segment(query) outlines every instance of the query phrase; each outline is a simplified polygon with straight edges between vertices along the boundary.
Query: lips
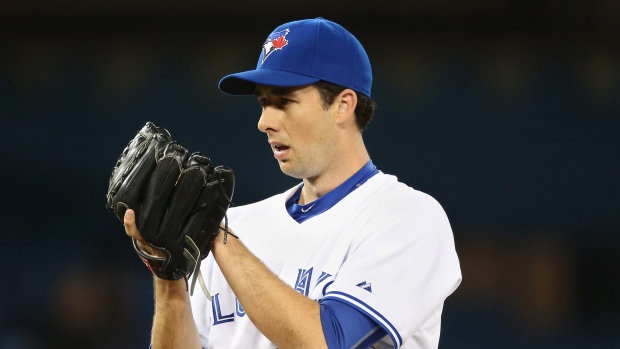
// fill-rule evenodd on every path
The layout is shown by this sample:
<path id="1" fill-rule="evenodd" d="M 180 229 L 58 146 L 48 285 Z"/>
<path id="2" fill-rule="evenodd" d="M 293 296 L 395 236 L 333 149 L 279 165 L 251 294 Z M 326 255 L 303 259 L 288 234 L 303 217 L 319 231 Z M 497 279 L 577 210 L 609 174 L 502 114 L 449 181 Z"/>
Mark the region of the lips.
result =
<path id="1" fill-rule="evenodd" d="M 289 146 L 286 145 L 278 142 L 270 142 L 274 156 L 277 160 L 283 160 L 287 157 L 289 150 Z"/>

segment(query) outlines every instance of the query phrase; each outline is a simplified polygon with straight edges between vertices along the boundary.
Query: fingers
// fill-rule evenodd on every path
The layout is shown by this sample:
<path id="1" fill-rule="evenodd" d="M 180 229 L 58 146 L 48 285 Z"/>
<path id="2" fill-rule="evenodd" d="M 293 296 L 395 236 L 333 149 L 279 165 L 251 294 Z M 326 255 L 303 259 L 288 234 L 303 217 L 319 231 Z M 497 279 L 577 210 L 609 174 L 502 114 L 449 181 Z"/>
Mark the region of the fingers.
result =
<path id="1" fill-rule="evenodd" d="M 134 240 L 138 241 L 138 245 L 140 249 L 151 255 L 161 257 L 165 257 L 165 252 L 152 248 L 144 239 L 141 235 L 137 228 L 135 221 L 135 212 L 129 208 L 124 215 L 124 223 L 126 234 Z"/>
<path id="2" fill-rule="evenodd" d="M 124 223 L 126 234 L 130 237 L 141 242 L 145 242 L 144 241 L 137 228 L 135 221 L 135 214 L 133 210 L 129 209 L 125 212 L 124 219 Z"/>

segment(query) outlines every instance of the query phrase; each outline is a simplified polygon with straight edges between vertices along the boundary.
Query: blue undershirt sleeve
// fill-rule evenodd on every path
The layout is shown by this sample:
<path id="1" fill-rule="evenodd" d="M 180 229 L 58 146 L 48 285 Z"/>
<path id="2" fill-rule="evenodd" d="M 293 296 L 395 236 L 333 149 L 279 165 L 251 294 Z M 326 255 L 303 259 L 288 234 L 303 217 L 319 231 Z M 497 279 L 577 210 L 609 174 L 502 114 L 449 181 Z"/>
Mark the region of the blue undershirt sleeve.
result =
<path id="1" fill-rule="evenodd" d="M 367 315 L 345 303 L 333 299 L 319 300 L 321 322 L 326 341 L 329 349 L 336 349 L 343 348 L 347 349 L 354 348 L 367 348 L 387 335 L 386 331 Z"/>

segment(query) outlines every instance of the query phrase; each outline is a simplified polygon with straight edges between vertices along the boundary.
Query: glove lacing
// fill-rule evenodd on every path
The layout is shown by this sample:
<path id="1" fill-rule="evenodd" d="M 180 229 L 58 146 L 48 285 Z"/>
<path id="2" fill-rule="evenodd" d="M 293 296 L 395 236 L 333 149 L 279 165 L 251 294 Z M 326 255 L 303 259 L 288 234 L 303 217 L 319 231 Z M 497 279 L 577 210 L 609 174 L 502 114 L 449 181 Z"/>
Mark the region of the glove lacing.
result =
<path id="1" fill-rule="evenodd" d="M 206 286 L 200 269 L 201 263 L 204 258 L 202 253 L 191 237 L 185 235 L 185 241 L 193 251 L 193 254 L 186 249 L 185 248 L 183 254 L 190 263 L 193 263 L 194 268 L 190 290 L 190 295 L 194 295 L 193 294 L 197 278 L 203 291 L 208 300 L 211 301 L 212 297 Z M 224 217 L 224 229 L 220 225 L 215 235 L 217 236 L 222 230 L 224 233 L 224 238 L 223 243 L 226 245 L 228 233 L 239 240 L 239 237 L 229 231 L 227 214 L 225 212 Z M 221 180 L 218 179 L 218 183 L 222 194 L 228 203 L 229 206 L 236 206 L 227 195 Z M 187 274 L 184 278 L 187 286 L 188 284 Z M 219 209 L 226 211 L 226 208 L 219 207 Z M 198 258 L 193 258 L 194 253 L 197 257 Z"/>

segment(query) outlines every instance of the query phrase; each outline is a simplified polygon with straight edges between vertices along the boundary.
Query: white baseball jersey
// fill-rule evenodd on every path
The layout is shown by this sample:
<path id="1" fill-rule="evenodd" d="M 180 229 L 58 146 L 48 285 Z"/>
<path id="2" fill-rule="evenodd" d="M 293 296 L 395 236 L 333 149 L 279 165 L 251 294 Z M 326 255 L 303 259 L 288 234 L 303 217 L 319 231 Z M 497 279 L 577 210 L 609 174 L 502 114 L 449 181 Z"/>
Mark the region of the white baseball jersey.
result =
<path id="1" fill-rule="evenodd" d="M 228 212 L 230 226 L 248 248 L 273 272 L 294 289 L 314 300 L 335 298 L 360 310 L 370 317 L 389 334 L 374 347 L 417 348 L 437 348 L 440 334 L 440 320 L 444 301 L 457 287 L 462 279 L 450 224 L 442 207 L 430 196 L 397 181 L 396 177 L 379 172 L 328 210 L 300 224 L 291 218 L 284 204 L 299 186 L 254 204 L 232 208 Z M 210 253 L 201 268 L 208 289 L 213 297 L 210 302 L 198 288 L 191 299 L 194 317 L 204 348 L 276 348 L 273 344 L 257 330 L 245 313 Z"/>

